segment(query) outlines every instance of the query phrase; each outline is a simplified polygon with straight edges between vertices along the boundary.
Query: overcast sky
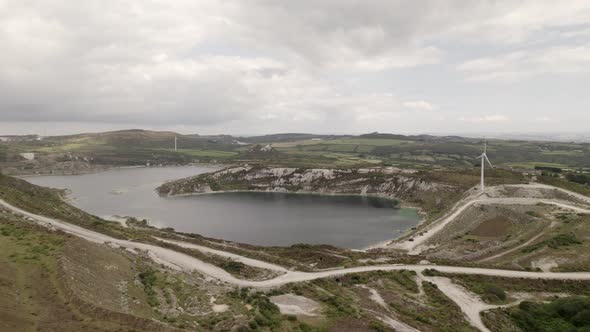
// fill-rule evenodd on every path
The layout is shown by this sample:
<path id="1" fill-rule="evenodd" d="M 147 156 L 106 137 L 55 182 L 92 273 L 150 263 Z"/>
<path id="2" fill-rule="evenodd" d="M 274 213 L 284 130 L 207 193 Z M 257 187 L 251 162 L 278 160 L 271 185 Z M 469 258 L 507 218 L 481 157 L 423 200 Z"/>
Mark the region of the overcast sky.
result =
<path id="1" fill-rule="evenodd" d="M 145 128 L 204 134 L 257 134 L 283 132 L 344 133 L 386 132 L 401 133 L 551 132 L 589 132 L 590 120 L 590 1 L 586 0 L 488 0 L 409 0 L 405 1 L 385 0 L 171 0 L 0 0 L 0 134 L 38 133 L 43 135 L 130 128 Z"/>

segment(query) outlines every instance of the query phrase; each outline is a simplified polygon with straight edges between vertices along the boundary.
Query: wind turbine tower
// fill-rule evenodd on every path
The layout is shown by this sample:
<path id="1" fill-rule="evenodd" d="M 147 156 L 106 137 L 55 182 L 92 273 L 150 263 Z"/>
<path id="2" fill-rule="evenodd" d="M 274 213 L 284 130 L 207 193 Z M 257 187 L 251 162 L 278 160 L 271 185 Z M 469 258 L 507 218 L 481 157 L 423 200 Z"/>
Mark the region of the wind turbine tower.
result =
<path id="1" fill-rule="evenodd" d="M 478 157 L 475 159 L 481 159 L 481 186 L 480 186 L 482 194 L 485 190 L 485 180 L 484 182 L 485 174 L 485 165 L 486 161 L 490 166 L 492 168 L 494 167 L 493 166 L 487 156 L 487 140 L 484 144 L 484 152 Z"/>
<path id="2" fill-rule="evenodd" d="M 176 153 L 177 151 L 177 136 L 175 136 L 174 141 L 174 149 Z"/>

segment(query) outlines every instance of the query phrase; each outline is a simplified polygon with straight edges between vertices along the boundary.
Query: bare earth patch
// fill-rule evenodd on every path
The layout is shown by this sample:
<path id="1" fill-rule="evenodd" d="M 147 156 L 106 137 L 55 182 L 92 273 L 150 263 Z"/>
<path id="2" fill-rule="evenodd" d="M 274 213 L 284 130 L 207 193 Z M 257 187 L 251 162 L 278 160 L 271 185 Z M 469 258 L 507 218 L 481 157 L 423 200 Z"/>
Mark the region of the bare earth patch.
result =
<path id="1" fill-rule="evenodd" d="M 312 300 L 305 297 L 292 294 L 284 294 L 282 295 L 270 297 L 271 302 L 273 302 L 279 309 L 282 314 L 289 315 L 298 315 L 313 316 L 317 316 L 320 308 L 320 304 Z"/>
<path id="2" fill-rule="evenodd" d="M 479 236 L 484 237 L 499 237 L 503 236 L 507 234 L 512 224 L 510 220 L 506 218 L 500 216 L 496 216 L 496 217 L 486 220 L 483 222 L 470 232 L 471 235 Z"/>
<path id="3" fill-rule="evenodd" d="M 552 268 L 557 268 L 559 265 L 556 260 L 552 259 L 549 257 L 544 257 L 540 259 L 532 262 L 531 263 L 532 267 L 534 268 L 538 268 L 545 272 L 550 272 Z"/>
<path id="4" fill-rule="evenodd" d="M 226 312 L 229 308 L 230 307 L 226 304 L 217 304 L 219 305 L 214 305 L 212 306 L 212 310 L 216 313 L 221 313 Z"/>

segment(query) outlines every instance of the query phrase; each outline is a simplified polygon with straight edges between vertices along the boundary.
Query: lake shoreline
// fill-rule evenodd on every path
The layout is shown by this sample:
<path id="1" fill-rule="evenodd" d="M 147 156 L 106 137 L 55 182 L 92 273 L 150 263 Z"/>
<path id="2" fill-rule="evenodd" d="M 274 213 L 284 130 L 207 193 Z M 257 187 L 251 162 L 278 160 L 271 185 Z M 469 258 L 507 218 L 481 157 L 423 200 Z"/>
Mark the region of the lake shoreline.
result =
<path id="1" fill-rule="evenodd" d="M 218 190 L 220 191 L 200 192 L 171 195 L 160 195 L 161 197 L 166 198 L 186 197 L 197 196 L 201 196 L 231 193 L 258 193 L 281 194 L 308 195 L 346 197 L 361 197 L 382 199 L 395 202 L 394 208 L 397 209 L 405 209 L 404 208 L 417 210 L 417 208 L 401 206 L 402 202 L 395 198 L 386 195 L 372 194 L 363 194 L 365 195 L 350 193 L 322 192 L 306 191 L 274 191 L 252 190 Z"/>
<path id="2" fill-rule="evenodd" d="M 209 173 L 223 166 L 216 164 L 195 164 L 185 166 L 129 167 L 111 168 L 112 173 L 98 172 L 104 174 L 96 178 L 87 173 L 80 176 L 62 175 L 27 177 L 34 183 L 48 187 L 65 188 L 63 198 L 79 208 L 92 214 L 101 216 L 112 215 L 140 217 L 149 221 L 150 225 L 159 228 L 173 228 L 179 232 L 190 233 L 233 242 L 266 247 L 287 247 L 297 243 L 326 244 L 350 250 L 362 250 L 400 237 L 422 221 L 418 209 L 405 207 L 399 200 L 387 195 L 297 191 L 232 190 L 176 195 L 159 195 L 155 189 L 160 182 L 179 174 L 175 169 L 185 169 L 180 174 L 192 173 L 190 166 L 202 167 L 197 172 Z M 221 195 L 225 193 L 264 194 L 334 197 L 351 197 L 351 202 L 337 200 L 333 203 L 329 200 L 276 198 L 280 207 L 280 201 L 292 201 L 286 207 L 277 209 L 275 204 L 261 198 L 245 205 L 239 202 L 244 198 L 208 199 L 178 203 L 157 203 L 160 199 L 173 201 L 176 197 Z M 244 224 L 244 234 L 237 234 L 232 227 L 232 220 L 238 220 Z M 365 212 L 354 210 L 357 205 L 376 209 L 383 208 L 381 212 Z M 110 194 L 119 186 L 133 188 L 130 192 L 125 190 L 124 195 Z M 318 212 L 305 212 L 307 202 L 321 208 Z M 270 208 L 270 214 L 254 212 L 266 205 Z M 359 203 L 363 198 L 383 201 Z M 308 229 L 310 236 L 296 229 Z M 384 216 L 390 222 L 377 221 Z M 259 235 L 251 230 L 259 226 Z M 137 176 L 140 182 L 129 180 Z M 221 215 L 216 211 L 231 211 Z M 116 170 L 128 170 L 122 174 Z M 171 208 L 178 212 L 170 214 Z M 247 207 L 243 212 L 237 209 Z M 141 185 L 149 182 L 149 186 Z"/>
<path id="3" fill-rule="evenodd" d="M 383 199 L 395 202 L 394 206 L 392 208 L 396 210 L 414 210 L 419 217 L 419 222 L 413 227 L 416 228 L 426 222 L 428 214 L 419 206 L 406 203 L 398 199 L 387 195 L 373 194 L 338 193 L 332 192 L 295 191 L 274 191 L 252 190 L 218 190 L 220 191 L 199 192 L 171 195 L 160 195 L 161 197 L 170 198 L 198 196 L 215 195 L 229 193 L 268 193 L 291 194 L 308 195 L 329 196 L 352 197 L 362 197 Z M 358 250 L 367 251 L 373 249 L 377 249 L 386 248 L 388 245 L 397 240 L 412 233 L 413 231 L 411 227 L 402 231 L 399 236 L 371 244 L 362 249 L 356 249 L 346 248 L 352 250 Z"/>
<path id="4" fill-rule="evenodd" d="M 258 193 L 283 194 L 327 196 L 346 197 L 361 197 L 382 199 L 394 202 L 392 209 L 401 211 L 402 210 L 414 210 L 419 217 L 419 221 L 413 228 L 417 228 L 426 221 L 426 214 L 421 207 L 414 205 L 407 204 L 398 199 L 386 195 L 372 194 L 363 194 L 365 195 L 351 193 L 349 194 L 345 193 L 323 192 L 300 191 L 296 192 L 288 191 L 273 191 L 251 190 L 221 190 L 217 191 L 188 193 L 173 195 L 160 195 L 161 197 L 173 199 L 175 198 L 186 197 L 214 195 L 233 193 Z M 412 227 L 406 229 L 399 233 L 399 236 L 380 241 L 367 245 L 361 249 L 349 248 L 344 248 L 349 250 L 366 252 L 375 249 L 381 249 L 385 248 L 393 242 L 413 232 Z"/>

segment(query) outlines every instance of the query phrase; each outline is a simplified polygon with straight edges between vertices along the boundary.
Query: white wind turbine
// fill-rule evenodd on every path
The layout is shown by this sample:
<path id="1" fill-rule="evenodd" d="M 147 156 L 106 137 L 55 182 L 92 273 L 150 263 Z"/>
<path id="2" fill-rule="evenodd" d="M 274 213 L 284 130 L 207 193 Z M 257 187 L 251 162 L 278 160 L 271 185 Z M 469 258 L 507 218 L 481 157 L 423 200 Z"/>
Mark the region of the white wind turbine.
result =
<path id="1" fill-rule="evenodd" d="M 486 191 L 485 190 L 485 183 L 484 179 L 485 173 L 485 162 L 487 161 L 491 168 L 494 168 L 487 156 L 487 140 L 484 144 L 484 152 L 478 157 L 475 159 L 481 159 L 481 185 L 480 187 L 482 192 Z"/>

